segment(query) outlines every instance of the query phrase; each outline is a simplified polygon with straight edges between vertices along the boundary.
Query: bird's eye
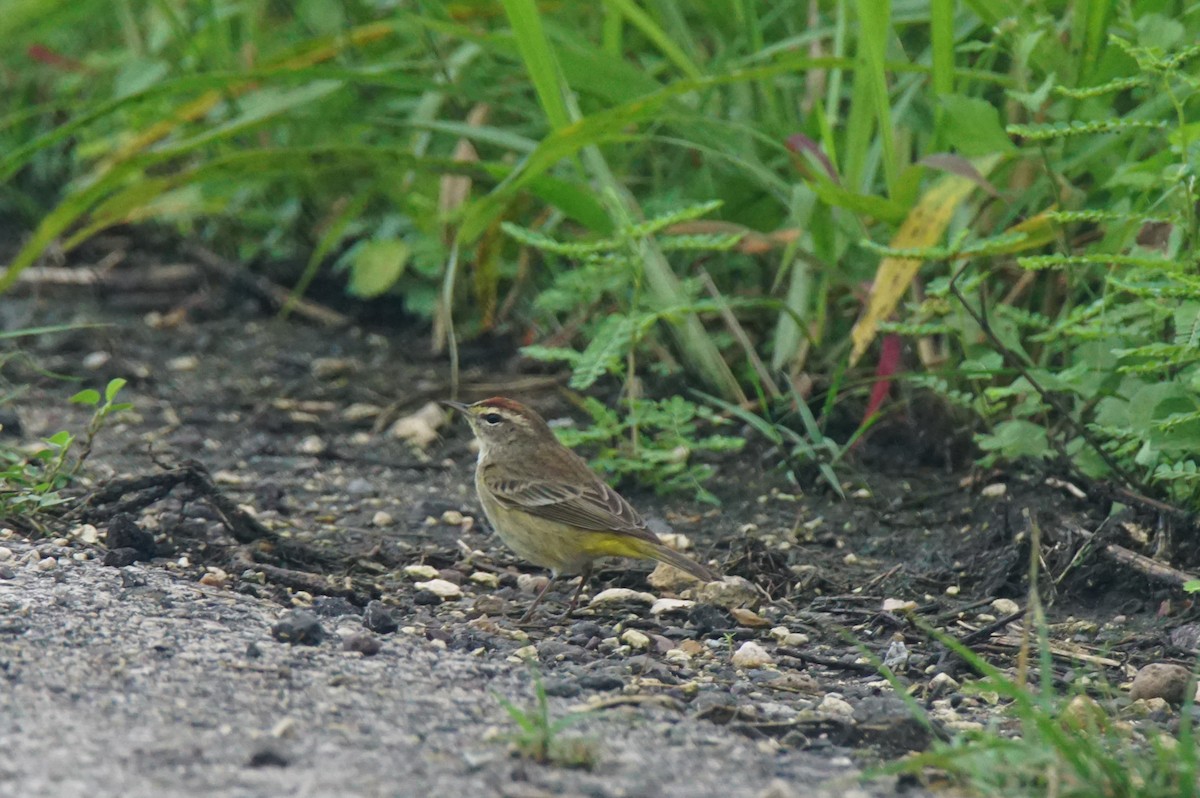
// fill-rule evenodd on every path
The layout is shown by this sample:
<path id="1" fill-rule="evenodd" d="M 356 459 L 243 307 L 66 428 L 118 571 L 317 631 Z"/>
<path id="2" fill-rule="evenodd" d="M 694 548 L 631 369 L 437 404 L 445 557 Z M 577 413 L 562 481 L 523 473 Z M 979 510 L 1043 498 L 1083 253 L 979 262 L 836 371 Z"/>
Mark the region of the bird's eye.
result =
<path id="1" fill-rule="evenodd" d="M 487 423 L 493 425 L 499 424 L 503 421 L 503 417 L 499 414 L 493 412 L 482 415 L 482 419 Z"/>

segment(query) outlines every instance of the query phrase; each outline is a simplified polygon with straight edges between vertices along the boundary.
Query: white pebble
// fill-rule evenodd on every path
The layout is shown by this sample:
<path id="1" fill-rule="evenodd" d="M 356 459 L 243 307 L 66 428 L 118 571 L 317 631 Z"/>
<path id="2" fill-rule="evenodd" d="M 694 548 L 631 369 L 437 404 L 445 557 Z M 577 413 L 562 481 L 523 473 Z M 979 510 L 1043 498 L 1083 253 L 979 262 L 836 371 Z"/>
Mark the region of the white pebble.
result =
<path id="1" fill-rule="evenodd" d="M 111 353 L 104 351 L 94 351 L 85 356 L 82 361 L 84 368 L 91 370 L 97 370 L 107 364 L 111 358 Z"/>
<path id="2" fill-rule="evenodd" d="M 915 601 L 890 598 L 886 598 L 882 603 L 882 610 L 885 612 L 910 612 L 916 610 L 918 605 Z"/>
<path id="3" fill-rule="evenodd" d="M 0 562 L 7 561 L 13 557 L 13 552 L 10 548 L 4 547 L 0 547 Z"/>
<path id="4" fill-rule="evenodd" d="M 1004 483 L 995 483 L 986 486 L 981 489 L 981 496 L 988 498 L 996 498 L 1003 497 L 1007 491 L 1007 485 Z"/>
<path id="5" fill-rule="evenodd" d="M 199 365 L 199 358 L 193 355 L 185 355 L 167 360 L 167 370 L 180 372 L 191 371 L 195 370 Z"/>
<path id="6" fill-rule="evenodd" d="M 416 588 L 425 590 L 438 596 L 444 600 L 449 599 L 456 599 L 462 597 L 462 590 L 457 584 L 443 579 L 430 579 L 432 580 L 414 583 Z"/>
<path id="7" fill-rule="evenodd" d="M 406 576 L 419 579 L 430 580 L 438 578 L 439 574 L 438 569 L 426 564 L 415 564 L 403 567 L 403 571 Z"/>
<path id="8" fill-rule="evenodd" d="M 372 525 L 378 527 L 387 527 L 393 525 L 395 521 L 392 515 L 386 511 L 380 510 L 375 513 L 372 518 Z"/>
<path id="9" fill-rule="evenodd" d="M 655 616 L 672 613 L 691 608 L 695 605 L 695 601 L 681 599 L 669 598 L 660 598 L 651 605 L 650 614 Z"/>
<path id="10" fill-rule="evenodd" d="M 446 510 L 441 517 L 441 522 L 446 525 L 453 526 L 458 526 L 462 525 L 464 518 L 463 514 L 456 510 Z"/>
<path id="11" fill-rule="evenodd" d="M 1005 598 L 998 598 L 991 602 L 990 606 L 996 613 L 999 617 L 1005 617 L 1014 614 L 1019 611 L 1020 607 L 1015 601 Z"/>
<path id="12" fill-rule="evenodd" d="M 651 593 L 641 592 L 626 588 L 609 588 L 599 593 L 591 600 L 590 605 L 595 605 L 608 603 L 635 602 L 651 605 L 657 600 Z"/>
<path id="13" fill-rule="evenodd" d="M 58 567 L 58 560 L 54 557 L 47 557 L 38 561 L 36 566 L 39 571 L 49 571 Z"/>
<path id="14" fill-rule="evenodd" d="M 499 588 L 500 580 L 496 574 L 482 571 L 476 571 L 469 576 L 470 581 L 483 586 L 491 588 Z"/>
<path id="15" fill-rule="evenodd" d="M 643 650 L 649 648 L 651 641 L 650 637 L 641 631 L 634 629 L 626 629 L 621 635 L 620 640 L 627 645 L 636 650 Z"/>
<path id="16" fill-rule="evenodd" d="M 70 534 L 82 542 L 88 544 L 96 544 L 98 541 L 98 530 L 93 524 L 84 524 L 73 529 Z"/>
<path id="17" fill-rule="evenodd" d="M 816 708 L 817 711 L 828 715 L 844 717 L 852 717 L 854 713 L 854 709 L 849 703 L 842 698 L 833 694 L 826 694 Z"/>
<path id="18" fill-rule="evenodd" d="M 298 446 L 298 451 L 303 454 L 312 455 L 322 454 L 327 448 L 326 442 L 320 437 L 316 435 L 311 435 L 304 438 Z"/>
<path id="19" fill-rule="evenodd" d="M 808 634 L 798 633 L 791 633 L 783 637 L 779 642 L 783 645 L 789 647 L 797 647 L 807 645 L 810 641 Z"/>
<path id="20" fill-rule="evenodd" d="M 760 668 L 773 663 L 773 659 L 765 649 L 754 641 L 745 641 L 732 656 L 731 661 L 736 668 L 748 669 Z"/>

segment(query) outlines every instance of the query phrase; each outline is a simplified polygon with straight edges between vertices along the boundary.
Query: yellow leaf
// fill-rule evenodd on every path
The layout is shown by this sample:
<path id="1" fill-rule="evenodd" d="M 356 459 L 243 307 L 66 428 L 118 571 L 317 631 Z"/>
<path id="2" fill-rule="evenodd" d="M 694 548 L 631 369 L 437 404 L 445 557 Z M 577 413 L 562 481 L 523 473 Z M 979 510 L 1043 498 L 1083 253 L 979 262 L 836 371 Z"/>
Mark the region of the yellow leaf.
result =
<path id="1" fill-rule="evenodd" d="M 915 249 L 935 245 L 942 237 L 956 209 L 978 184 L 974 179 L 948 173 L 923 194 L 908 214 L 890 243 L 890 247 L 896 249 Z M 849 365 L 855 365 L 876 337 L 879 323 L 889 317 L 897 306 L 919 270 L 922 260 L 915 258 L 885 257 L 879 265 L 870 293 L 866 309 L 851 331 L 852 347 Z M 999 159 L 997 155 L 975 161 L 976 169 L 985 176 Z"/>

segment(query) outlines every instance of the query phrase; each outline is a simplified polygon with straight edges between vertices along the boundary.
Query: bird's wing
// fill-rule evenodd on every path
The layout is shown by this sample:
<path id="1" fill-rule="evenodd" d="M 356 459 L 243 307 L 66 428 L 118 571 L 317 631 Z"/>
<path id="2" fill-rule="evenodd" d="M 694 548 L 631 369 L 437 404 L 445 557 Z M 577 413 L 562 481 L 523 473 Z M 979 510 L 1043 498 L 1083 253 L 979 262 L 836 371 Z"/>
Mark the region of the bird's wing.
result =
<path id="1" fill-rule="evenodd" d="M 507 509 L 518 509 L 533 515 L 588 530 L 623 533 L 654 542 L 659 542 L 630 504 L 614 490 L 599 480 L 583 486 L 553 481 L 499 475 L 492 469 L 484 469 L 482 479 L 497 501 Z"/>

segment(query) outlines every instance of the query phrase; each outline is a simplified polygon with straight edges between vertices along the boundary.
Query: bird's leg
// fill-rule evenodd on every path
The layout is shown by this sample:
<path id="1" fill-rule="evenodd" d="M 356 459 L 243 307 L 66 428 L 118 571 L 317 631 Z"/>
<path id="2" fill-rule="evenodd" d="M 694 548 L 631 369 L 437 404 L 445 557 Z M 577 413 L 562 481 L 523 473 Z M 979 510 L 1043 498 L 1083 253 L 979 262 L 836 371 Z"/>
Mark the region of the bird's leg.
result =
<path id="1" fill-rule="evenodd" d="M 579 584 L 573 595 L 567 610 L 562 617 L 564 621 L 570 618 L 576 608 L 578 601 L 583 589 L 588 582 L 592 573 L 593 565 L 589 562 L 583 569 L 580 576 Z"/>
<path id="2" fill-rule="evenodd" d="M 528 623 L 532 618 L 535 610 L 540 604 L 554 580 L 554 576 L 552 576 L 538 593 L 532 603 L 524 614 L 517 622 L 519 625 Z"/>

